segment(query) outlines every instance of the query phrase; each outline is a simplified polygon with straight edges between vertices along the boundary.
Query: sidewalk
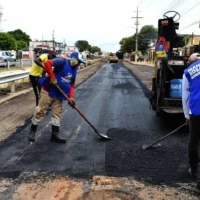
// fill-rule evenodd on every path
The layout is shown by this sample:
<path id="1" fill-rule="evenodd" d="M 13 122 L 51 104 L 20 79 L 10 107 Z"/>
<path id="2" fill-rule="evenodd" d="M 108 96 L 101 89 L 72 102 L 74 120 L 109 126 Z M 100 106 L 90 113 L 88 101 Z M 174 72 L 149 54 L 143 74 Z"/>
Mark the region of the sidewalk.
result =
<path id="1" fill-rule="evenodd" d="M 154 67 L 154 63 L 145 61 L 140 62 L 130 61 L 130 59 L 125 59 L 127 60 L 123 60 L 129 62 L 131 64 L 138 65 L 147 66 Z"/>

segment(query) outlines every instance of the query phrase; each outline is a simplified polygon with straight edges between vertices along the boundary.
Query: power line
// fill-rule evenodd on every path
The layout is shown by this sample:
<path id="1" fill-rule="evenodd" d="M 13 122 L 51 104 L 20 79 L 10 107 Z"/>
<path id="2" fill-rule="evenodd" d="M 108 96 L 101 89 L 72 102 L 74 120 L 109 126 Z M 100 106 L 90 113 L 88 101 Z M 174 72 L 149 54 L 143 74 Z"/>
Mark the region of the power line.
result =
<path id="1" fill-rule="evenodd" d="M 183 8 L 185 9 L 180 12 L 181 13 L 183 13 L 187 11 L 190 7 L 190 6 L 194 5 L 196 2 L 199 2 L 199 0 L 195 0 L 197 1 L 194 3 L 192 3 L 192 5 L 188 6 L 185 8 Z"/>
<path id="2" fill-rule="evenodd" d="M 148 5 L 146 8 L 150 8 L 149 7 L 153 2 L 155 0 L 152 0 Z"/>
<path id="3" fill-rule="evenodd" d="M 180 31 L 190 27 L 200 22 L 200 19 L 196 20 L 187 26 L 180 30 Z"/>
<path id="4" fill-rule="evenodd" d="M 138 6 L 139 7 L 143 1 L 144 0 L 141 0 Z"/>
<path id="5" fill-rule="evenodd" d="M 198 3 L 194 5 L 194 6 L 184 13 L 182 13 L 184 14 L 180 16 L 182 17 L 186 14 L 193 9 L 199 4 L 200 4 L 200 2 L 198 2 Z"/>
<path id="6" fill-rule="evenodd" d="M 172 1 L 160 14 L 156 17 L 158 17 L 165 11 L 172 6 L 172 5 L 178 3 L 176 1 L 172 0 Z"/>
<path id="7" fill-rule="evenodd" d="M 173 9 L 177 9 L 185 0 L 182 0 L 178 2 L 177 3 L 173 8 Z M 172 10 L 172 7 L 171 8 Z"/>

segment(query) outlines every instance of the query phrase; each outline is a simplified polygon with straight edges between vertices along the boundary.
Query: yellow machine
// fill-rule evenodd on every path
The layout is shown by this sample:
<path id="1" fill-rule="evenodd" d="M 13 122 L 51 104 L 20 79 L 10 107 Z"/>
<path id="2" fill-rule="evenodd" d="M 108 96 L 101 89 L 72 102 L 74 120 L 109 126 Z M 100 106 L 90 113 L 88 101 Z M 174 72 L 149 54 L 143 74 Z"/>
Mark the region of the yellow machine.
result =
<path id="1" fill-rule="evenodd" d="M 157 48 L 154 72 L 154 77 L 152 80 L 152 88 L 150 101 L 151 107 L 155 111 L 157 116 L 163 116 L 164 113 L 173 114 L 182 114 L 183 112 L 182 106 L 181 89 L 178 90 L 179 94 L 174 97 L 174 90 L 172 86 L 174 87 L 174 81 L 176 86 L 181 87 L 181 81 L 184 71 L 187 67 L 187 63 L 189 56 L 185 56 L 184 48 L 185 42 L 184 44 L 183 36 L 176 33 L 176 29 L 178 29 L 179 23 L 176 21 L 180 18 L 180 14 L 174 11 L 170 11 L 164 14 L 163 19 L 158 19 L 158 41 L 156 46 Z M 176 20 L 173 18 L 178 18 Z"/>
<path id="2" fill-rule="evenodd" d="M 112 54 L 110 54 L 108 60 L 110 63 L 118 63 L 118 57 L 116 55 Z"/>

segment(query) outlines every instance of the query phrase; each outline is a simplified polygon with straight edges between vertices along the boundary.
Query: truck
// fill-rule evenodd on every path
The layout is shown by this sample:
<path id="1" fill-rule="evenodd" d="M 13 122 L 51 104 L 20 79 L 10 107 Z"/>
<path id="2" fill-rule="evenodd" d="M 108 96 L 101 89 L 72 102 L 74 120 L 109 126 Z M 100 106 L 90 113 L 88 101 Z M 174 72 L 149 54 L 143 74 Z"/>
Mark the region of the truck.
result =
<path id="1" fill-rule="evenodd" d="M 181 82 L 184 71 L 188 66 L 188 62 L 189 56 L 195 51 L 186 50 L 185 46 L 184 37 L 183 35 L 177 34 L 176 30 L 179 28 L 179 24 L 178 20 L 180 19 L 180 14 L 175 11 L 167 11 L 163 16 L 163 18 L 158 20 L 158 36 L 157 45 L 159 45 L 159 41 L 162 39 L 161 45 L 164 40 L 165 44 L 159 46 L 163 47 L 163 51 L 160 51 L 160 54 L 156 54 L 154 69 L 154 75 L 152 79 L 152 88 L 150 96 L 150 106 L 155 112 L 158 117 L 164 116 L 166 114 L 183 114 L 182 102 L 181 91 Z M 179 91 L 179 95 L 173 96 L 171 91 L 175 91 Z"/>

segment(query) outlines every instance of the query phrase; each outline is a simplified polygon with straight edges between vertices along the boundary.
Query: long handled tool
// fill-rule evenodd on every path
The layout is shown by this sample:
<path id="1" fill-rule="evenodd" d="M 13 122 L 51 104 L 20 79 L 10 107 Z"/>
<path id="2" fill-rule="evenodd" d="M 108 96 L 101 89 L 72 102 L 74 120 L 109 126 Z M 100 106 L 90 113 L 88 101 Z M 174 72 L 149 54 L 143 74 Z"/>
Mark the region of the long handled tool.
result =
<path id="1" fill-rule="evenodd" d="M 148 149 L 154 146 L 158 143 L 171 135 L 186 125 L 186 123 L 183 124 L 168 134 L 163 137 L 152 144 L 148 146 L 144 145 L 141 147 L 145 150 Z"/>
<path id="2" fill-rule="evenodd" d="M 105 134 L 101 133 L 100 134 L 97 130 L 85 116 L 75 105 L 73 106 L 74 108 L 85 120 L 93 129 L 95 132 L 96 133 L 102 138 L 105 139 L 109 140 L 110 138 Z M 69 98 L 57 84 L 56 87 L 69 102 L 70 102 L 70 99 Z"/>

